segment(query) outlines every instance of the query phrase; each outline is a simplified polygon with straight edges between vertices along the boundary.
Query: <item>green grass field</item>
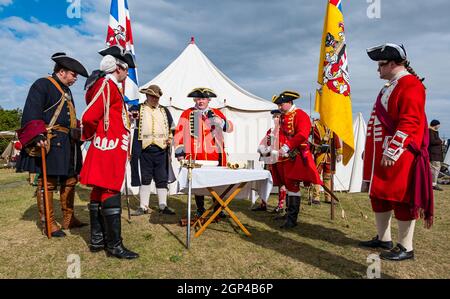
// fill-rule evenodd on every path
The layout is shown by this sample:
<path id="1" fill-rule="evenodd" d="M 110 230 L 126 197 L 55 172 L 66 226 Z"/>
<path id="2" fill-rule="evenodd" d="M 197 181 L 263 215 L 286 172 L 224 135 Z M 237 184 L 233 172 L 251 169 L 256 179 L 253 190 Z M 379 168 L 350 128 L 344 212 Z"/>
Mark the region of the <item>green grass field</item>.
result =
<path id="1" fill-rule="evenodd" d="M 186 196 L 174 196 L 169 199 L 169 205 L 176 210 L 177 216 L 160 216 L 156 210 L 147 216 L 133 217 L 131 224 L 126 221 L 127 213 L 124 209 L 122 225 L 124 245 L 140 254 L 140 258 L 131 262 L 106 257 L 104 252 L 93 254 L 88 251 L 89 227 L 67 231 L 67 238 L 48 240 L 37 228 L 38 215 L 35 198 L 33 198 L 34 188 L 28 185 L 25 174 L 17 174 L 7 170 L 0 170 L 0 278 L 67 278 L 67 267 L 73 262 L 67 260 L 70 254 L 79 255 L 81 262 L 81 278 L 270 278 L 366 278 L 368 265 L 367 259 L 370 254 L 378 252 L 363 249 L 356 246 L 359 240 L 372 238 L 376 234 L 373 214 L 366 194 L 338 194 L 342 204 L 336 208 L 337 217 L 334 222 L 330 220 L 330 206 L 325 204 L 318 206 L 309 206 L 303 203 L 298 226 L 290 231 L 279 230 L 280 221 L 273 220 L 274 215 L 267 212 L 252 212 L 250 208 L 251 202 L 244 200 L 234 200 L 230 207 L 252 234 L 252 238 L 245 236 L 229 219 L 210 226 L 202 236 L 192 239 L 190 251 L 185 249 L 186 229 L 178 226 L 178 219 L 186 213 Z M 381 261 L 381 278 L 450 278 L 450 186 L 443 186 L 445 192 L 436 192 L 435 225 L 432 230 L 424 230 L 422 220 L 416 225 L 415 251 L 416 259 L 399 263 Z M 90 190 L 77 186 L 76 213 L 83 222 L 89 222 L 87 206 Z M 59 196 L 55 193 L 55 208 L 57 220 L 62 220 L 58 201 Z M 276 203 L 276 197 L 272 196 L 269 202 L 271 211 Z M 396 241 L 396 221 L 393 221 L 393 236 Z M 131 198 L 132 207 L 137 207 L 137 198 Z M 151 204 L 156 206 L 156 198 L 152 196 Z M 345 210 L 346 217 L 342 218 L 341 208 Z"/>

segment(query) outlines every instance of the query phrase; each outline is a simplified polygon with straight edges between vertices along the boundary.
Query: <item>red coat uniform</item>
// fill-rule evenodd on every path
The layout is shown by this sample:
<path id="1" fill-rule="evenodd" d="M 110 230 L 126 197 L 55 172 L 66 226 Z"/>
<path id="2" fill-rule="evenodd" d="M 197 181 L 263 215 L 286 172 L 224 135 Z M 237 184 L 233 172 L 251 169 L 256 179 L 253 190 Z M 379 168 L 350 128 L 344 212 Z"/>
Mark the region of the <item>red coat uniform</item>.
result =
<path id="1" fill-rule="evenodd" d="M 314 160 L 310 151 L 308 143 L 308 139 L 311 129 L 311 123 L 308 115 L 300 109 L 296 109 L 295 105 L 291 111 L 281 116 L 280 134 L 280 148 L 285 145 L 289 147 L 289 151 L 290 157 L 281 162 L 277 163 L 278 175 L 280 175 L 282 180 L 287 187 L 288 191 L 298 192 L 298 182 L 302 181 L 307 185 L 311 183 L 323 185 L 315 165 Z"/>
<path id="2" fill-rule="evenodd" d="M 364 156 L 364 169 L 363 180 L 370 182 L 370 199 L 384 200 L 403 203 L 411 203 L 411 195 L 410 184 L 413 173 L 412 167 L 415 158 L 412 152 L 406 148 L 413 142 L 420 148 L 423 140 L 426 123 L 425 106 L 425 90 L 421 82 L 414 76 L 402 71 L 397 78 L 386 85 L 380 93 L 378 102 L 384 107 L 393 122 L 394 132 L 389 134 L 389 129 L 381 123 L 377 116 L 375 106 L 368 124 L 366 144 Z M 396 161 L 393 167 L 382 167 L 380 162 L 383 154 Z"/>
<path id="3" fill-rule="evenodd" d="M 226 166 L 227 160 L 224 142 L 223 132 L 232 132 L 233 126 L 231 122 L 227 120 L 220 110 L 216 109 L 211 109 L 203 113 L 195 108 L 191 108 L 184 111 L 181 116 L 175 132 L 174 140 L 175 148 L 175 154 L 182 152 L 186 154 L 185 158 L 189 159 L 191 156 L 193 160 L 219 161 L 219 166 Z M 213 124 L 212 120 L 215 116 L 223 120 L 223 124 Z"/>
<path id="4" fill-rule="evenodd" d="M 87 92 L 86 97 L 86 101 L 88 105 L 82 117 L 82 136 L 83 140 L 89 140 L 92 142 L 87 153 L 83 167 L 80 176 L 80 182 L 85 185 L 98 187 L 104 189 L 118 192 L 121 190 L 125 176 L 126 162 L 128 158 L 128 147 L 130 132 L 130 123 L 122 94 L 112 78 L 107 77 L 98 80 Z M 108 92 L 110 96 L 108 101 Z"/>

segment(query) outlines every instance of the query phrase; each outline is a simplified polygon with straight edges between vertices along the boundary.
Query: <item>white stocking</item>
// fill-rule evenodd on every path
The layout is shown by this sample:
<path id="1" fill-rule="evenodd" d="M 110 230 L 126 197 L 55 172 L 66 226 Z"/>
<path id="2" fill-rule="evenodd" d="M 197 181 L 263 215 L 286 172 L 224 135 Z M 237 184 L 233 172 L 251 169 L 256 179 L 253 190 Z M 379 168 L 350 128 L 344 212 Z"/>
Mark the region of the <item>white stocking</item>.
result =
<path id="1" fill-rule="evenodd" d="M 151 191 L 151 186 L 149 185 L 142 185 L 139 187 L 140 203 L 140 207 L 144 210 L 148 210 L 149 203 Z"/>
<path id="2" fill-rule="evenodd" d="M 399 226 L 398 235 L 398 243 L 405 247 L 407 251 L 408 252 L 413 250 L 413 238 L 415 226 L 415 220 L 409 221 L 402 221 L 398 220 L 398 228 Z"/>
<path id="3" fill-rule="evenodd" d="M 375 213 L 375 217 L 378 235 L 379 240 L 382 241 L 392 241 L 391 234 L 391 217 L 392 211 L 387 211 L 389 212 L 379 213 Z"/>
<path id="4" fill-rule="evenodd" d="M 158 188 L 157 190 L 156 188 L 158 198 L 159 206 L 159 207 L 162 211 L 167 205 L 168 190 L 165 188 Z"/>

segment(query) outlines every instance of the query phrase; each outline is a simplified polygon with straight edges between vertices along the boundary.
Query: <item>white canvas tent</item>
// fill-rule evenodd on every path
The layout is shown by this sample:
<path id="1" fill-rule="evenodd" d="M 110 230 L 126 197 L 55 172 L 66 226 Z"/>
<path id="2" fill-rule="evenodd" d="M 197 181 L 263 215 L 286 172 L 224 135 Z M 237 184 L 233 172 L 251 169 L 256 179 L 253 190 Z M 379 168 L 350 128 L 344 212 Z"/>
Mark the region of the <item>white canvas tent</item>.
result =
<path id="1" fill-rule="evenodd" d="M 5 166 L 10 167 L 14 167 L 17 158 L 20 153 L 20 150 L 16 149 L 15 146 L 16 142 L 18 142 L 16 139 L 16 133 L 13 131 L 3 131 L 1 132 L 0 133 L 0 138 L 5 139 L 10 141 L 5 149 L 1 155 L 1 158 L 6 161 L 6 162 Z"/>
<path id="2" fill-rule="evenodd" d="M 444 164 L 447 164 L 445 165 L 450 166 L 450 147 L 449 150 L 448 149 L 444 160 Z"/>
<path id="3" fill-rule="evenodd" d="M 351 193 L 361 192 L 361 188 L 363 171 L 363 162 L 362 155 L 364 150 L 366 137 L 366 133 L 367 127 L 363 117 L 362 113 L 359 113 L 353 125 L 354 134 L 355 138 L 355 151 L 354 155 L 346 166 L 341 163 L 337 163 L 336 168 L 336 173 L 334 177 L 334 191 L 347 191 Z"/>
<path id="4" fill-rule="evenodd" d="M 14 131 L 0 131 L 0 137 L 8 138 L 12 137 L 14 138 L 16 134 Z"/>
<path id="5" fill-rule="evenodd" d="M 15 143 L 18 141 L 13 141 L 9 142 L 7 147 L 5 149 L 1 155 L 1 158 L 5 160 L 10 161 L 13 157 L 17 156 L 20 152 L 20 150 L 17 150 L 15 147 Z"/>
<path id="6" fill-rule="evenodd" d="M 217 98 L 213 98 L 210 103 L 210 107 L 220 109 L 234 125 L 234 133 L 225 134 L 225 143 L 229 161 L 238 161 L 255 160 L 255 167 L 260 167 L 259 158 L 257 151 L 258 144 L 272 124 L 270 111 L 278 107 L 271 102 L 263 99 L 248 92 L 239 86 L 219 70 L 202 52 L 197 46 L 193 38 L 191 42 L 181 54 L 169 66 L 153 79 L 141 87 L 142 88 L 155 84 L 161 87 L 163 94 L 160 100 L 160 104 L 167 107 L 173 116 L 175 123 L 177 123 L 182 112 L 194 105 L 193 99 L 186 97 L 191 90 L 197 87 L 206 87 L 212 89 L 217 94 Z M 178 162 L 173 158 L 175 174 L 178 168 Z M 145 101 L 145 95 L 141 95 L 141 103 Z M 132 188 L 132 192 L 136 194 L 136 188 Z M 175 193 L 172 185 L 170 192 Z"/>

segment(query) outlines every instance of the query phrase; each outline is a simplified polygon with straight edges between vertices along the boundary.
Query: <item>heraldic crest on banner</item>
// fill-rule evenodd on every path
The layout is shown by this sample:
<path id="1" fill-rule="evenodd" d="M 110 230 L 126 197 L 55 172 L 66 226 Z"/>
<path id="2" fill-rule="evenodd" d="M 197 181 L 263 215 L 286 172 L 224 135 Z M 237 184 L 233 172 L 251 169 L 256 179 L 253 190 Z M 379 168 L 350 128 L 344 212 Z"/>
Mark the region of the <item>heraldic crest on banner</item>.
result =
<path id="1" fill-rule="evenodd" d="M 341 21 L 339 24 L 340 31 L 337 37 L 328 32 L 326 36 L 325 45 L 325 56 L 323 74 L 324 77 L 323 82 L 327 85 L 329 89 L 338 94 L 346 96 L 350 96 L 350 89 L 348 69 L 345 36 L 344 25 Z"/>

